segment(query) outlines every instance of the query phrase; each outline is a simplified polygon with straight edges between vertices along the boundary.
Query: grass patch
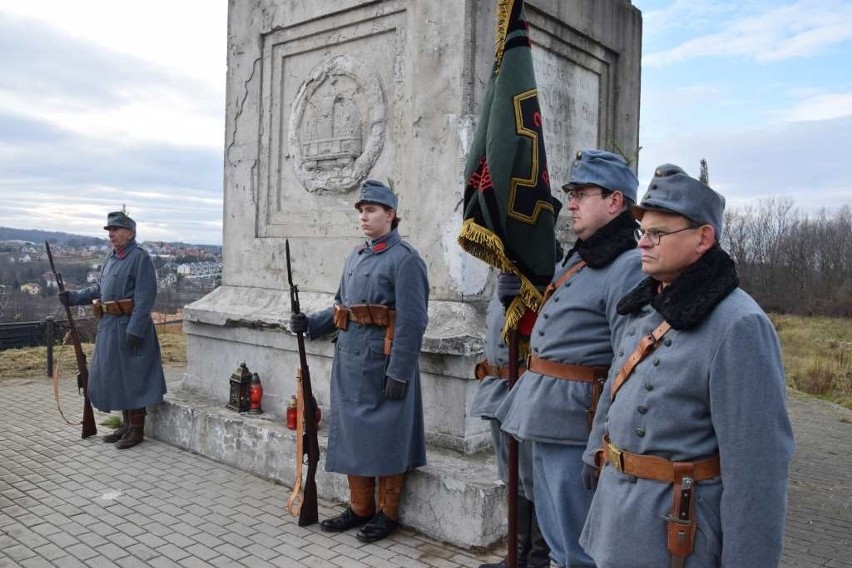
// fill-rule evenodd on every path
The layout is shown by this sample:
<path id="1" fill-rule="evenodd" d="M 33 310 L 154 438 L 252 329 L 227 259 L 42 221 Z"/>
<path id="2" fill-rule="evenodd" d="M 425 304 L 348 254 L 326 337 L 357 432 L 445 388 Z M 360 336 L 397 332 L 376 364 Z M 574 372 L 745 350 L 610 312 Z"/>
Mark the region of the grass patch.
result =
<path id="1" fill-rule="evenodd" d="M 839 404 L 852 410 L 852 318 L 805 317 L 784 315 L 772 315 L 771 318 L 781 341 L 782 353 L 788 384 L 792 388 Z"/>
<path id="2" fill-rule="evenodd" d="M 47 367 L 47 347 L 29 347 L 0 351 L 0 379 L 42 378 L 50 380 L 46 373 Z M 179 330 L 158 331 L 162 355 L 162 359 L 164 367 L 180 367 L 186 365 L 186 341 L 184 333 Z M 76 365 L 73 345 L 68 345 L 63 347 L 58 346 L 54 347 L 54 361 L 59 361 L 61 376 L 66 377 L 76 375 Z M 83 343 L 82 347 L 88 361 L 91 361 L 94 344 L 90 343 Z"/>

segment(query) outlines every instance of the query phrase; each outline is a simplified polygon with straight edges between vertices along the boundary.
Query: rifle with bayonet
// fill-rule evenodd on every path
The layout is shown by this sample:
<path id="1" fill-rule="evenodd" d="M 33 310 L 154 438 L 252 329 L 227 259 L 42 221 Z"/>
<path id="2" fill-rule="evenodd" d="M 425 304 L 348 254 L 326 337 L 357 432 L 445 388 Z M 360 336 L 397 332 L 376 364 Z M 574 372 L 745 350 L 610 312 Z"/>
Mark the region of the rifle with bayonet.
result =
<path id="1" fill-rule="evenodd" d="M 288 509 L 294 516 L 298 515 L 298 526 L 307 526 L 318 522 L 318 505 L 317 488 L 315 479 L 319 458 L 319 449 L 316 413 L 316 401 L 313 396 L 303 334 L 296 332 L 300 363 L 300 368 L 297 374 L 297 435 L 296 476 L 292 492 L 287 504 Z M 298 286 L 293 283 L 289 242 L 285 240 L 286 263 L 290 297 L 290 307 L 293 314 L 301 313 L 298 295 Z M 303 491 L 300 496 L 303 464 L 307 464 L 308 468 Z"/>
<path id="2" fill-rule="evenodd" d="M 82 439 L 95 435 L 97 431 L 92 406 L 87 394 L 89 374 L 86 359 L 72 314 L 70 306 L 64 305 L 68 326 L 68 332 L 73 344 L 78 369 L 77 378 L 78 391 L 83 395 L 84 399 L 82 426 Z M 62 292 L 66 290 L 61 274 L 56 270 L 51 250 L 48 242 L 46 240 L 45 245 L 50 267 L 56 281 L 58 291 Z"/>

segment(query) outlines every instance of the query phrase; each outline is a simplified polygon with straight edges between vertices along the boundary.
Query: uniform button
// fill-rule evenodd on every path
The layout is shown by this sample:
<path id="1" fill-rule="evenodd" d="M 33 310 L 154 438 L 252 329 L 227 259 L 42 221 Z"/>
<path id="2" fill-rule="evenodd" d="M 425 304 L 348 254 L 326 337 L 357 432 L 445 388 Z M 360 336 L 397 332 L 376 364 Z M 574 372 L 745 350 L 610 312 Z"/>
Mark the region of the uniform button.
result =
<path id="1" fill-rule="evenodd" d="M 559 301 L 559 297 L 557 296 L 553 296 L 553 298 L 552 298 L 554 302 L 558 302 Z"/>
<path id="2" fill-rule="evenodd" d="M 638 427 L 637 429 L 636 427 L 635 434 L 639 437 L 644 437 L 645 435 L 645 429 L 642 427 Z"/>
<path id="3" fill-rule="evenodd" d="M 619 357 L 623 356 L 624 355 L 624 351 L 623 350 L 619 350 L 619 354 L 618 352 Z"/>
<path id="4" fill-rule="evenodd" d="M 548 318 L 549 320 L 549 314 L 545 314 L 547 313 L 543 314 L 543 319 L 547 320 Z"/>
<path id="5" fill-rule="evenodd" d="M 672 342 L 671 338 L 665 338 L 664 341 L 664 345 L 666 346 L 670 346 Z"/>
<path id="6" fill-rule="evenodd" d="M 645 414 L 647 412 L 647 408 L 645 406 L 641 405 L 637 407 L 637 411 L 641 414 Z"/>
<path id="7" fill-rule="evenodd" d="M 544 331 L 542 330 L 538 330 L 538 335 L 540 336 L 544 336 Z"/>
<path id="8" fill-rule="evenodd" d="M 504 343 L 500 342 L 499 345 L 500 349 L 501 348 L 505 347 Z"/>
<path id="9" fill-rule="evenodd" d="M 569 281 L 564 284 L 564 285 L 566 288 L 570 286 L 571 284 L 571 282 Z"/>
<path id="10" fill-rule="evenodd" d="M 539 352 L 539 348 L 537 347 L 536 347 L 532 350 L 537 353 Z"/>
<path id="11" fill-rule="evenodd" d="M 645 383 L 644 386 L 644 387 L 647 391 L 651 391 L 655 388 L 654 387 L 653 385 L 649 383 Z"/>
<path id="12" fill-rule="evenodd" d="M 609 421 L 609 417 L 608 413 L 605 417 L 605 422 L 608 422 Z"/>
<path id="13" fill-rule="evenodd" d="M 634 336 L 636 332 L 635 333 L 635 329 L 630 329 L 629 332 L 629 336 Z"/>
<path id="14" fill-rule="evenodd" d="M 655 357 L 652 362 L 653 366 L 658 366 L 660 362 L 660 360 L 659 359 Z"/>

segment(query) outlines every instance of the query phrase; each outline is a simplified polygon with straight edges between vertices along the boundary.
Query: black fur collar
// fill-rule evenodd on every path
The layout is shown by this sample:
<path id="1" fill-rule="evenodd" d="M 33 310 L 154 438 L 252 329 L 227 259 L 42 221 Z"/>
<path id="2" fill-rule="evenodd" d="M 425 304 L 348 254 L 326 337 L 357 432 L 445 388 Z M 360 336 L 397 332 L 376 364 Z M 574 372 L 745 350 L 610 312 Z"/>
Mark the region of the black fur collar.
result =
<path id="1" fill-rule="evenodd" d="M 575 250 L 590 268 L 602 268 L 608 265 L 624 252 L 633 249 L 637 246 L 635 235 L 636 222 L 629 212 L 622 212 L 620 215 L 602 227 L 586 240 L 578 240 L 565 257 L 566 262 Z"/>
<path id="2" fill-rule="evenodd" d="M 725 251 L 717 245 L 705 253 L 698 261 L 684 270 L 672 283 L 657 294 L 658 282 L 649 276 L 622 299 L 617 308 L 618 313 L 623 315 L 636 313 L 649 303 L 669 322 L 674 329 L 683 330 L 693 328 L 702 322 L 725 297 L 738 287 L 738 278 L 734 262 Z"/>

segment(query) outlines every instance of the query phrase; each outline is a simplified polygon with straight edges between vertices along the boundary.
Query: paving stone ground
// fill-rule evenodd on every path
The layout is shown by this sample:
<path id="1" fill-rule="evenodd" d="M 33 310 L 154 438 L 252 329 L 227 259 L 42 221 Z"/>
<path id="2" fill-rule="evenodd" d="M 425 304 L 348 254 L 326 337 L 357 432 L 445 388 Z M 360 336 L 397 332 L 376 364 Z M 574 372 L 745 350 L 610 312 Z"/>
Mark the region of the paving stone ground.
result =
<path id="1" fill-rule="evenodd" d="M 356 540 L 353 533 L 325 534 L 317 526 L 299 527 L 284 511 L 288 488 L 151 439 L 125 452 L 101 442 L 100 437 L 79 439 L 79 430 L 62 423 L 56 410 L 49 381 L 41 378 L 0 381 L 3 409 L 0 415 L 0 567 L 108 567 L 119 566 L 190 567 L 233 566 L 419 568 L 477 567 L 480 563 L 496 561 L 504 550 L 470 551 L 439 543 L 404 528 L 385 541 L 367 545 Z M 852 411 L 798 395 L 791 395 L 790 407 L 799 446 L 792 474 L 783 567 L 852 567 Z M 79 402 L 70 385 L 63 386 L 63 408 L 76 415 Z M 343 511 L 340 503 L 320 502 L 321 518 Z"/>

